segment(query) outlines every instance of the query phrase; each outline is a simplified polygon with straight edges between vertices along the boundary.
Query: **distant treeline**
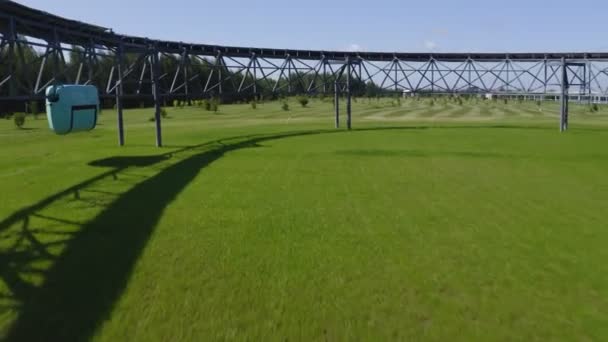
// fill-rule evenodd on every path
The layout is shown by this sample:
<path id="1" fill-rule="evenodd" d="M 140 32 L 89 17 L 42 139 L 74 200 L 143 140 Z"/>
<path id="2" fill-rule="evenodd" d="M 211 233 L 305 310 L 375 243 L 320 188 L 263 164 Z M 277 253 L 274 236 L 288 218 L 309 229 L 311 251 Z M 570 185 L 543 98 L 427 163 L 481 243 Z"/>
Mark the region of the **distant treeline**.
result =
<path id="1" fill-rule="evenodd" d="M 256 95 L 251 88 L 238 93 L 238 88 L 245 77 L 244 84 L 253 84 L 252 76 L 224 70 L 223 75 L 221 102 L 228 103 L 263 98 L 269 100 L 288 95 L 307 94 L 313 95 L 322 90 L 325 82 L 328 93 L 333 92 L 334 75 L 316 76 L 312 74 L 292 73 L 282 78 L 277 87 L 278 92 L 273 92 L 276 80 L 258 80 Z M 71 51 L 65 52 L 65 56 L 49 53 L 40 80 L 42 86 L 53 78 L 53 68 L 56 74 L 56 83 L 67 84 L 75 83 L 79 69 L 81 74 L 80 83 L 90 77 L 93 85 L 105 91 L 114 61 L 114 56 L 108 53 L 93 60 L 94 67 L 88 70 L 84 50 L 74 46 Z M 7 45 L 0 52 L 0 76 L 8 76 L 9 63 L 13 63 L 13 79 L 0 87 L 0 97 L 5 96 L 30 94 L 36 84 L 43 54 L 27 44 L 19 44 L 19 48 L 13 51 L 13 57 Z M 218 93 L 209 92 L 203 96 L 204 85 L 212 70 L 213 60 L 208 63 L 199 59 L 190 58 L 190 75 L 199 74 L 198 81 L 189 83 L 190 99 L 179 98 L 182 100 L 194 100 L 206 97 L 220 97 Z M 160 61 L 160 89 L 169 89 L 180 61 L 179 55 L 172 58 L 161 54 Z M 354 96 L 376 97 L 395 93 L 388 90 L 383 90 L 372 82 L 365 83 L 356 78 L 351 78 L 351 88 Z M 44 101 L 2 101 L 0 105 L 0 113 L 43 111 Z M 141 70 L 130 74 L 123 84 L 125 94 L 135 94 L 139 88 L 143 94 L 151 94 L 151 84 L 149 74 L 140 85 L 138 81 Z M 127 99 L 123 101 L 125 107 L 147 107 L 153 104 L 152 99 Z M 125 66 L 137 62 L 138 54 L 125 54 Z M 112 108 L 115 104 L 114 98 L 106 98 L 103 102 L 104 108 Z M 170 105 L 175 98 L 168 97 L 164 99 L 165 105 Z M 216 71 L 212 77 L 212 83 L 218 83 L 218 74 Z M 316 91 L 307 92 L 311 83 Z"/>

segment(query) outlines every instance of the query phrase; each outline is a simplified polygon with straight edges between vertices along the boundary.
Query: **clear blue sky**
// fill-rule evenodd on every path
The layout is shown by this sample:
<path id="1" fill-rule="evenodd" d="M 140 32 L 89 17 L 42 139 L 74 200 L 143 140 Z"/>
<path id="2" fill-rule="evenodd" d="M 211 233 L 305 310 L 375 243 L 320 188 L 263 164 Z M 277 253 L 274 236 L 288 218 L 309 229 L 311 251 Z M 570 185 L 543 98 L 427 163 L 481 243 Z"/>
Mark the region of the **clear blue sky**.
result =
<path id="1" fill-rule="evenodd" d="M 405 0 L 309 0 L 305 1 L 281 0 L 252 1 L 236 0 L 173 0 L 169 1 L 139 0 L 20 0 L 23 4 L 66 17 L 92 23 L 111 28 L 116 32 L 153 38 L 212 44 L 335 50 L 394 51 L 410 52 L 419 51 L 459 52 L 466 51 L 505 52 L 529 51 L 608 51 L 608 0 L 551 1 L 523 0 L 494 1 L 462 0 L 409 1 Z"/>

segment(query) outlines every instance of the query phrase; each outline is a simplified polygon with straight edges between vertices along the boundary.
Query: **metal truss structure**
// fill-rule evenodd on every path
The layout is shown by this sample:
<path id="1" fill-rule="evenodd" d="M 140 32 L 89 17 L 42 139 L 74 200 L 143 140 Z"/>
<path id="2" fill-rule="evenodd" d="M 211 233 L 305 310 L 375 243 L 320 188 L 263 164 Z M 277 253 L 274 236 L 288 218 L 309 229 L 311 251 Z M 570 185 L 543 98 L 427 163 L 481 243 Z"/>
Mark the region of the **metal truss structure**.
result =
<path id="1" fill-rule="evenodd" d="M 550 95 L 560 97 L 562 102 L 562 130 L 567 129 L 568 96 L 573 94 L 591 101 L 608 97 L 608 53 L 409 53 L 343 52 L 232 47 L 165 41 L 116 34 L 110 29 L 63 18 L 9 1 L 1 1 L 0 6 L 0 102 L 42 100 L 46 86 L 59 83 L 94 84 L 100 91 L 100 98 L 113 100 L 118 112 L 119 144 L 124 144 L 122 113 L 124 101 L 149 101 L 155 105 L 157 145 L 162 146 L 160 108 L 162 103 L 176 99 L 188 101 L 201 98 L 234 96 L 253 98 L 270 94 L 304 94 L 333 93 L 336 98 L 342 94 L 347 98 L 347 128 L 351 127 L 350 97 L 370 86 L 387 91 L 416 94 L 432 93 L 465 94 Z M 336 126 L 338 122 L 339 109 L 336 101 Z"/>

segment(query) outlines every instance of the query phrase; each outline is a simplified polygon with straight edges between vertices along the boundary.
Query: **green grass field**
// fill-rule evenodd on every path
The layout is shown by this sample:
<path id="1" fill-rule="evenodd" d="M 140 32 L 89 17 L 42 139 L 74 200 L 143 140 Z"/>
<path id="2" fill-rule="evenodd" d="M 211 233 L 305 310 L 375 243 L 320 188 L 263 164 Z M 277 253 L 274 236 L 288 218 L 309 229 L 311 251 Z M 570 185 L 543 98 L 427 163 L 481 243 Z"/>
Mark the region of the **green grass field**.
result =
<path id="1" fill-rule="evenodd" d="M 557 103 L 544 103 L 541 111 L 534 103 L 470 102 L 463 104 L 406 100 L 399 104 L 360 98 L 353 106 L 353 131 L 334 130 L 331 103 L 315 100 L 302 109 L 293 100 L 287 113 L 278 102 L 259 104 L 256 110 L 247 105 L 224 105 L 216 115 L 196 108 L 168 109 L 170 118 L 163 121 L 165 148 L 155 148 L 151 109 L 126 110 L 127 147 L 116 147 L 115 113 L 105 110 L 96 131 L 59 137 L 47 130 L 46 121 L 29 119 L 21 131 L 8 120 L 0 121 L 0 333 L 6 340 L 95 341 L 308 340 L 562 341 L 607 341 L 608 331 L 608 107 L 592 114 L 583 105 L 572 109 L 570 132 L 558 133 Z"/>

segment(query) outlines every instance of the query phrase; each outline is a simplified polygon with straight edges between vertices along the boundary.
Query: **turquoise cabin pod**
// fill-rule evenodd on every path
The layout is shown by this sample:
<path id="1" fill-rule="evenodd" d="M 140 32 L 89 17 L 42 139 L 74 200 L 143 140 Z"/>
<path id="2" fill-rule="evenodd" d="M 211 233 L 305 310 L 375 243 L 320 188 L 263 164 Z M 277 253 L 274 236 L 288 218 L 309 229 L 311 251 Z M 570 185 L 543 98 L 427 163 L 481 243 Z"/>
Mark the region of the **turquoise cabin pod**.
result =
<path id="1" fill-rule="evenodd" d="M 49 86 L 46 91 L 46 109 L 49 128 L 58 134 L 67 134 L 73 132 L 85 131 L 92 130 L 96 126 L 99 107 L 99 100 L 97 87 L 89 85 L 56 85 L 54 86 Z"/>

